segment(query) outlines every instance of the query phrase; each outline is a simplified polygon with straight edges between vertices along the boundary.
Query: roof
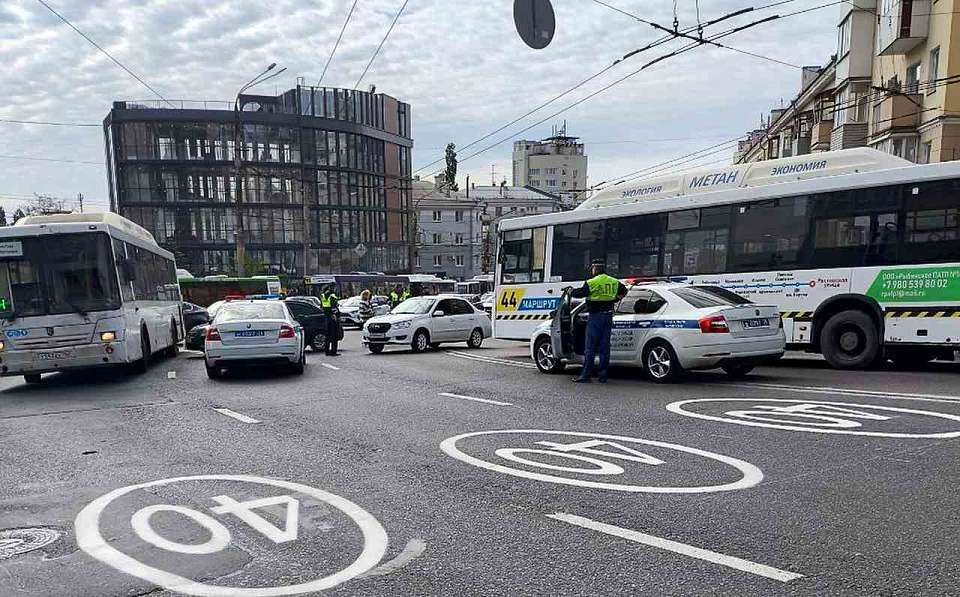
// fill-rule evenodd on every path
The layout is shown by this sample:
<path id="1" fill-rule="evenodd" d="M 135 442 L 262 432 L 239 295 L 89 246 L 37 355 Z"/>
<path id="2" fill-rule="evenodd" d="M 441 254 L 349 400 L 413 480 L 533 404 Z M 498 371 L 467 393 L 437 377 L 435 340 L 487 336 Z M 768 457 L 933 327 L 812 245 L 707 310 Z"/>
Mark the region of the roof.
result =
<path id="1" fill-rule="evenodd" d="M 105 224 L 148 242 L 156 244 L 153 235 L 145 229 L 131 221 L 113 212 L 90 212 L 86 213 L 74 213 L 28 216 L 17 221 L 13 226 L 61 224 L 80 224 L 84 223 L 99 224 Z"/>
<path id="2" fill-rule="evenodd" d="M 878 150 L 866 148 L 854 148 L 764 161 L 683 171 L 674 174 L 614 185 L 597 193 L 577 207 L 578 211 L 623 204 L 635 203 L 668 197 L 685 196 L 728 189 L 763 186 L 806 179 L 913 166 L 909 161 Z"/>

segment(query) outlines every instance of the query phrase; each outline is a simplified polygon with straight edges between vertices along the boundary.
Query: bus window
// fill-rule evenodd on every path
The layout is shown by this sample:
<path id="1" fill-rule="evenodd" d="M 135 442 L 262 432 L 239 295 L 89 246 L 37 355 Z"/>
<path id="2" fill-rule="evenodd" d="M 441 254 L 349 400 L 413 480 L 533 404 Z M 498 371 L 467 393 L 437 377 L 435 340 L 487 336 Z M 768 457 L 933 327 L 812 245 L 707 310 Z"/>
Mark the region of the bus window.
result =
<path id="1" fill-rule="evenodd" d="M 960 210 L 957 206 L 960 195 L 960 180 L 947 180 L 906 186 L 904 195 L 906 208 L 904 246 L 901 256 L 910 262 L 923 261 L 955 261 L 960 253 Z"/>
<path id="2" fill-rule="evenodd" d="M 835 267 L 890 264 L 896 262 L 899 230 L 899 218 L 896 212 L 899 201 L 899 186 L 822 193 L 813 196 L 813 249 L 810 267 Z"/>
<path id="3" fill-rule="evenodd" d="M 804 254 L 809 227 L 808 197 L 801 196 L 781 198 L 737 206 L 734 209 L 734 241 L 731 248 L 731 260 L 730 269 L 738 271 L 760 271 L 788 267 L 804 267 Z"/>
<path id="4" fill-rule="evenodd" d="M 726 267 L 729 230 L 730 207 L 702 208 L 699 212 L 699 228 L 676 230 L 677 227 L 687 227 L 694 218 L 688 215 L 677 218 L 672 217 L 678 214 L 686 214 L 690 212 L 673 212 L 668 222 L 668 232 L 665 243 L 663 271 L 665 275 L 686 275 L 712 273 L 725 271 Z"/>
<path id="5" fill-rule="evenodd" d="M 650 277 L 659 275 L 660 253 L 663 236 L 663 216 L 659 214 L 646 215 L 612 219 L 607 222 L 606 235 L 606 269 L 609 274 L 620 277 Z"/>
<path id="6" fill-rule="evenodd" d="M 585 279 L 590 262 L 595 259 L 603 259 L 605 255 L 605 236 L 604 231 L 605 225 L 603 221 L 561 225 L 555 226 L 553 239 L 551 275 L 553 279 L 563 281 L 581 280 Z"/>
<path id="7" fill-rule="evenodd" d="M 543 277 L 545 246 L 545 228 L 504 231 L 500 255 L 502 275 L 500 280 L 505 283 L 520 283 L 539 282 L 543 281 Z"/>

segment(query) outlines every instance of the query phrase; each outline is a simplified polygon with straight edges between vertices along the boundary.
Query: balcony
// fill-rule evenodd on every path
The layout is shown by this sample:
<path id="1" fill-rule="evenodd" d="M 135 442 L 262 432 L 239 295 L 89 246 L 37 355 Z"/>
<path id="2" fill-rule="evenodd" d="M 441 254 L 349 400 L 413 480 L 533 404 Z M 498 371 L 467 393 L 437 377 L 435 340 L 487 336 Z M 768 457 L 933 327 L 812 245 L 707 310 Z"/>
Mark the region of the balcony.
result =
<path id="1" fill-rule="evenodd" d="M 922 95 L 917 94 L 909 95 L 902 94 L 889 96 L 874 105 L 873 118 L 871 125 L 871 137 L 877 137 L 891 130 L 897 130 L 901 131 L 914 129 L 918 126 L 922 102 Z"/>
<path id="2" fill-rule="evenodd" d="M 820 145 L 824 143 L 828 150 L 835 121 L 831 120 L 823 120 L 813 125 L 811 129 L 810 145 L 812 149 L 821 149 Z"/>
<path id="3" fill-rule="evenodd" d="M 890 4 L 883 3 L 889 7 L 880 20 L 877 41 L 878 55 L 900 55 L 905 54 L 924 41 L 928 37 L 931 8 L 931 0 L 897 0 Z"/>

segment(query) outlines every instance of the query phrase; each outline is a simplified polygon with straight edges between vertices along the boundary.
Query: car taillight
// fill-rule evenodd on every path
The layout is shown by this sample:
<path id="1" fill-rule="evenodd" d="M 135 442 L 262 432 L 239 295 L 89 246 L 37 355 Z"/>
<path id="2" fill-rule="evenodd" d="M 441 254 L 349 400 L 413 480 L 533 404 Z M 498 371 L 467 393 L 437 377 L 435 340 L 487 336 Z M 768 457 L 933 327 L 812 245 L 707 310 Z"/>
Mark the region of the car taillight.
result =
<path id="1" fill-rule="evenodd" d="M 205 338 L 208 341 L 220 341 L 221 337 L 219 332 L 217 328 L 213 327 L 208 327 Z"/>
<path id="2" fill-rule="evenodd" d="M 720 315 L 706 317 L 699 320 L 699 326 L 702 333 L 729 333 L 729 328 L 727 322 L 724 316 Z"/>
<path id="3" fill-rule="evenodd" d="M 282 324 L 280 329 L 279 336 L 281 338 L 295 338 L 295 333 L 293 327 L 286 324 Z"/>

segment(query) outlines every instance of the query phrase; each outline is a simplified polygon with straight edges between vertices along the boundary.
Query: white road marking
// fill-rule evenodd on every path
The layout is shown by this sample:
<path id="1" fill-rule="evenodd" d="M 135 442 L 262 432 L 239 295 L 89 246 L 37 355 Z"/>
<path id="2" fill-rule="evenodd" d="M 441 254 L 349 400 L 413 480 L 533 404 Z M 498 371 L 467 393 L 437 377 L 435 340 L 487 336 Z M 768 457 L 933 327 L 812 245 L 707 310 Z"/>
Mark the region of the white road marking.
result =
<path id="1" fill-rule="evenodd" d="M 896 438 L 951 438 L 960 437 L 960 431 L 944 431 L 932 433 L 910 433 L 867 431 L 858 430 L 862 426 L 859 422 L 850 423 L 845 419 L 836 419 L 821 413 L 804 413 L 802 408 L 799 413 L 789 413 L 794 417 L 788 420 L 777 419 L 776 414 L 785 415 L 790 410 L 782 407 L 771 408 L 767 404 L 812 406 L 821 405 L 839 408 L 838 416 L 843 414 L 842 410 L 852 408 L 876 410 L 885 413 L 904 413 L 909 415 L 926 416 L 951 421 L 955 426 L 960 420 L 960 416 L 932 411 L 856 403 L 813 401 L 746 397 L 748 398 L 712 398 L 681 400 L 666 405 L 668 411 L 685 416 L 707 420 L 741 425 L 794 431 Z M 685 409 L 686 404 L 711 403 L 748 403 L 761 411 L 727 411 L 722 415 L 712 415 Z M 805 427 L 797 418 L 821 421 L 816 427 L 812 422 Z M 888 417 L 877 417 L 884 419 L 896 419 L 898 414 L 893 414 Z M 863 413 L 859 413 L 858 419 L 864 419 Z"/>
<path id="2" fill-rule="evenodd" d="M 960 402 L 960 396 L 932 394 L 906 393 L 879 391 L 817 386 L 797 386 L 780 384 L 758 383 L 750 383 L 734 384 L 739 387 L 783 390 L 791 392 L 824 394 L 833 395 L 837 394 L 850 396 L 887 398 L 898 399 L 908 399 L 924 401 L 945 402 Z M 727 384 L 711 384 L 721 386 Z"/>
<path id="3" fill-rule="evenodd" d="M 747 462 L 724 455 L 677 444 L 622 436 L 591 433 L 545 430 L 516 429 L 466 433 L 446 439 L 440 444 L 441 450 L 448 455 L 468 464 L 484 469 L 522 478 L 581 487 L 638 493 L 691 494 L 738 490 L 755 486 L 763 480 L 763 473 L 759 468 Z M 532 434 L 541 438 L 556 436 L 570 436 L 581 438 L 609 440 L 635 445 L 652 446 L 682 452 L 685 456 L 694 455 L 732 467 L 740 473 L 740 479 L 723 484 L 700 486 L 646 486 L 585 480 L 578 477 L 567 477 L 515 468 L 484 460 L 466 453 L 457 446 L 458 442 L 472 437 L 511 434 Z M 557 451 L 557 456 L 564 456 L 563 452 Z M 507 445 L 507 448 L 519 447 Z"/>
<path id="4" fill-rule="evenodd" d="M 377 576 L 381 576 L 392 573 L 405 566 L 424 553 L 427 545 L 425 541 L 421 539 L 411 539 L 398 556 L 363 574 L 358 578 L 363 578 Z"/>
<path id="5" fill-rule="evenodd" d="M 214 408 L 215 411 L 226 416 L 233 418 L 244 423 L 251 424 L 256 424 L 262 422 L 242 414 L 226 408 Z"/>
<path id="6" fill-rule="evenodd" d="M 474 401 L 489 404 L 500 406 L 514 406 L 512 403 L 486 399 L 463 395 L 444 392 L 442 392 L 437 395 L 441 396 L 459 399 L 463 400 Z"/>
<path id="7" fill-rule="evenodd" d="M 81 510 L 74 521 L 77 546 L 90 556 L 120 571 L 142 579 L 171 591 L 198 597 L 276 597 L 290 595 L 313 594 L 331 588 L 373 569 L 385 555 L 388 543 L 386 531 L 376 518 L 356 504 L 344 498 L 320 489 L 288 481 L 245 475 L 200 475 L 159 480 L 116 489 L 96 499 Z M 112 502 L 135 491 L 181 482 L 193 484 L 198 481 L 242 482 L 276 487 L 315 498 L 340 511 L 361 529 L 362 539 L 360 553 L 355 560 L 345 568 L 333 574 L 298 584 L 267 587 L 234 587 L 206 584 L 154 567 L 155 559 L 148 564 L 118 550 L 114 541 L 108 542 L 101 533 L 100 526 L 103 513 Z"/>
<path id="8" fill-rule="evenodd" d="M 761 564 L 682 543 L 611 525 L 574 515 L 563 513 L 555 513 L 546 517 L 653 547 L 673 552 L 786 583 L 803 577 L 803 575 Z"/>
<path id="9" fill-rule="evenodd" d="M 450 350 L 446 350 L 446 354 L 459 358 L 475 361 L 527 369 L 537 369 L 535 364 L 494 357 L 485 356 L 481 356 L 474 354 Z"/>
<path id="10" fill-rule="evenodd" d="M 340 368 L 330 364 L 326 363 L 321 363 L 321 366 L 334 371 L 338 371 L 341 369 Z"/>

